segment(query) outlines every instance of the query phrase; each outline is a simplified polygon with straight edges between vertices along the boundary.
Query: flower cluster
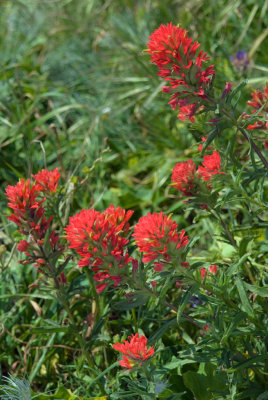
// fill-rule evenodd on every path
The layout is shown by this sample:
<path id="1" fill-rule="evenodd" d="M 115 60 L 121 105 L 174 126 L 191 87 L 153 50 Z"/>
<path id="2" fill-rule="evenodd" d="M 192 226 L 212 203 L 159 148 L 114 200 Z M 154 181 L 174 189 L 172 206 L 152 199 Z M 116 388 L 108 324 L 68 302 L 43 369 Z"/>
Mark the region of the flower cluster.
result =
<path id="1" fill-rule="evenodd" d="M 131 260 L 126 249 L 126 245 L 130 242 L 126 237 L 129 230 L 129 225 L 128 221 L 134 212 L 132 210 L 126 211 L 119 207 L 115 209 L 116 208 L 112 205 L 103 212 L 99 212 L 94 209 L 83 210 L 74 216 L 70 218 L 69 224 L 65 229 L 70 248 L 75 249 L 80 256 L 79 267 L 90 266 L 95 273 L 94 278 L 97 282 L 103 282 L 96 286 L 98 292 L 103 291 L 112 280 L 116 287 L 121 280 L 120 268 L 128 264 Z"/>
<path id="2" fill-rule="evenodd" d="M 23 264 L 35 262 L 36 267 L 42 267 L 46 262 L 44 255 L 43 247 L 48 230 L 50 228 L 53 217 L 46 218 L 44 203 L 46 200 L 42 193 L 45 188 L 39 183 L 40 176 L 46 176 L 47 182 L 50 182 L 50 186 L 51 190 L 47 187 L 46 190 L 53 192 L 57 189 L 57 182 L 60 176 L 60 175 L 57 169 L 52 171 L 44 170 L 33 176 L 36 182 L 32 185 L 29 179 L 26 180 L 22 179 L 14 186 L 9 185 L 6 189 L 6 195 L 9 201 L 8 206 L 13 210 L 12 214 L 8 216 L 8 219 L 16 223 L 20 227 L 19 231 L 27 237 L 28 241 L 24 239 L 20 241 L 17 247 L 19 251 L 24 253 L 28 258 L 22 262 Z M 61 251 L 61 246 L 58 244 L 59 238 L 53 230 L 48 237 L 51 252 Z"/>
<path id="3" fill-rule="evenodd" d="M 139 251 L 143 253 L 143 262 L 149 262 L 153 260 L 159 260 L 170 261 L 172 256 L 179 257 L 180 249 L 188 244 L 188 236 L 186 236 L 184 230 L 178 231 L 178 226 L 176 222 L 171 220 L 171 216 L 164 216 L 162 212 L 150 214 L 150 213 L 141 218 L 134 228 L 134 232 L 133 236 L 138 247 Z M 155 262 L 154 270 L 161 271 L 163 268 L 163 263 Z"/>
<path id="4" fill-rule="evenodd" d="M 206 68 L 203 66 L 210 58 L 202 51 L 198 51 L 200 44 L 188 37 L 187 31 L 172 24 L 172 22 L 165 25 L 161 25 L 149 38 L 148 47 L 148 51 L 151 56 L 151 60 L 159 69 L 158 75 L 164 78 L 171 85 L 162 87 L 163 92 L 167 92 L 172 94 L 171 98 L 169 103 L 173 109 L 179 108 L 178 118 L 181 120 L 187 119 L 194 122 L 194 115 L 199 108 L 204 106 L 208 91 L 210 90 L 215 73 L 212 65 Z"/>
<path id="5" fill-rule="evenodd" d="M 119 343 L 113 344 L 113 348 L 119 352 L 123 353 L 122 360 L 119 361 L 120 366 L 130 369 L 137 365 L 141 365 L 152 357 L 154 353 L 154 349 L 153 346 L 148 349 L 147 346 L 147 338 L 143 335 L 139 336 L 138 332 L 137 334 L 128 337 L 129 340 L 125 340 L 124 343 Z"/>
<path id="6" fill-rule="evenodd" d="M 261 107 L 263 111 L 257 114 L 261 116 L 265 115 L 267 120 L 268 116 L 268 83 L 266 83 L 265 88 L 264 86 L 263 93 L 261 90 L 257 90 L 253 91 L 252 96 L 252 100 L 248 101 L 248 105 L 252 107 L 254 109 L 250 112 L 254 113 L 257 112 Z M 264 129 L 268 130 L 268 121 L 256 121 L 253 125 L 248 125 L 247 129 L 249 130 L 260 129 Z M 246 114 L 245 117 L 249 117 Z"/>
<path id="7" fill-rule="evenodd" d="M 221 174 L 225 174 L 220 169 L 221 159 L 220 155 L 217 151 L 213 151 L 211 155 L 204 156 L 202 163 L 196 170 L 196 166 L 194 162 L 190 159 L 185 162 L 177 163 L 173 169 L 171 178 L 174 187 L 175 187 L 186 196 L 192 196 L 197 194 L 200 179 L 204 181 L 211 181 L 212 175 Z M 203 138 L 201 139 L 204 141 L 207 139 Z"/>

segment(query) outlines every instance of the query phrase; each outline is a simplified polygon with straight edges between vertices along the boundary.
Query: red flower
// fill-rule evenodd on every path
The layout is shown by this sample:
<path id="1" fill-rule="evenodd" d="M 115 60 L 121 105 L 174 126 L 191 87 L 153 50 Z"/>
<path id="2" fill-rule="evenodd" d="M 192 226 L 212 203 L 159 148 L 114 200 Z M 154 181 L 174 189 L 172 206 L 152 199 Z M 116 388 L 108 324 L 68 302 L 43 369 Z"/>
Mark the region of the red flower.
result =
<path id="1" fill-rule="evenodd" d="M 201 279 L 202 281 L 205 277 L 207 273 L 212 273 L 210 274 L 216 275 L 217 271 L 217 265 L 212 265 L 209 267 L 209 271 L 208 272 L 205 268 L 201 267 L 200 270 L 201 275 Z"/>
<path id="2" fill-rule="evenodd" d="M 203 280 L 204 279 L 207 272 L 205 268 L 201 267 L 200 270 L 201 276 L 201 280 Z"/>
<path id="3" fill-rule="evenodd" d="M 19 231 L 28 237 L 28 241 L 22 239 L 17 246 L 18 250 L 26 254 L 27 259 L 22 261 L 23 264 L 30 263 L 35 263 L 34 265 L 38 267 L 42 266 L 47 263 L 44 258 L 44 250 L 40 247 L 45 244 L 47 236 L 46 237 L 47 232 L 50 227 L 53 216 L 46 218 L 45 214 L 45 210 L 42 205 L 46 198 L 38 198 L 40 193 L 40 188 L 38 184 L 31 185 L 29 179 L 25 181 L 22 179 L 14 186 L 8 186 L 6 189 L 6 195 L 9 200 L 8 206 L 13 209 L 14 212 L 8 218 L 20 227 Z M 59 239 L 53 231 L 48 238 L 49 243 L 53 252 L 59 254 L 63 251 L 63 247 L 57 243 Z"/>
<path id="4" fill-rule="evenodd" d="M 199 166 L 197 172 L 199 176 L 200 177 L 205 181 L 210 181 L 212 175 L 219 174 L 225 174 L 224 172 L 220 171 L 220 168 L 221 158 L 218 152 L 214 151 L 211 155 L 205 155 L 203 159 L 202 166 Z"/>
<path id="5" fill-rule="evenodd" d="M 268 112 L 268 83 L 267 82 L 262 93 L 261 90 L 253 90 L 252 95 L 252 100 L 248 101 L 248 105 L 252 107 L 254 110 L 252 111 L 253 113 L 263 106 L 265 106 L 264 107 L 263 111 Z"/>
<path id="6" fill-rule="evenodd" d="M 194 162 L 190 159 L 189 159 L 185 162 L 176 164 L 174 168 L 173 167 L 172 175 L 171 179 L 173 183 L 175 188 L 176 188 L 181 192 L 190 197 L 192 193 L 191 193 L 194 186 L 193 184 L 196 166 Z"/>
<path id="7" fill-rule="evenodd" d="M 188 236 L 185 236 L 185 231 L 177 232 L 178 225 L 173 221 L 172 221 L 170 216 L 164 216 L 162 212 L 152 214 L 148 213 L 146 216 L 142 217 L 134 228 L 134 233 L 133 235 L 140 252 L 144 252 L 143 261 L 145 263 L 159 258 L 168 261 L 170 260 L 170 255 L 177 251 L 182 247 L 186 246 L 188 242 Z M 159 270 L 158 265 L 154 269 Z"/>
<path id="8" fill-rule="evenodd" d="M 48 192 L 55 192 L 57 188 L 59 177 L 60 179 L 60 173 L 59 173 L 57 168 L 49 172 L 47 169 L 43 169 L 43 170 L 38 172 L 36 175 L 32 175 L 36 182 L 36 186 L 39 191 Z"/>
<path id="9" fill-rule="evenodd" d="M 8 206 L 13 209 L 14 213 L 9 216 L 8 219 L 14 222 L 19 226 L 21 226 L 22 222 L 27 219 L 28 216 L 34 215 L 36 211 L 40 206 L 42 202 L 38 202 L 36 199 L 39 192 L 36 186 L 34 184 L 31 188 L 30 184 L 30 180 L 21 179 L 18 183 L 14 186 L 9 185 L 6 189 L 6 195 L 9 201 Z"/>
<path id="10" fill-rule="evenodd" d="M 192 43 L 192 39 L 187 36 L 187 31 L 170 23 L 169 24 L 160 26 L 149 38 L 148 47 L 148 51 L 151 56 L 151 61 L 156 64 L 159 70 L 158 74 L 171 84 L 168 86 L 164 86 L 162 91 L 173 93 L 170 103 L 173 109 L 179 106 L 179 119 L 183 120 L 187 117 L 190 121 L 194 121 L 194 114 L 201 104 L 200 99 L 207 99 L 206 92 L 212 82 L 215 72 L 212 65 L 204 69 L 203 65 L 209 58 L 203 51 L 197 52 L 200 44 L 197 42 Z"/>
<path id="11" fill-rule="evenodd" d="M 268 117 L 268 84 L 267 82 L 262 93 L 261 90 L 254 90 L 252 94 L 252 98 L 249 102 L 248 100 L 248 105 L 252 107 L 254 109 L 250 112 L 254 113 L 260 109 L 262 107 L 262 111 L 257 114 L 261 116 L 265 114 L 267 119 Z M 247 129 L 249 130 L 260 129 L 267 129 L 268 131 L 268 122 L 262 121 L 256 121 L 253 125 L 248 125 Z"/>
<path id="12" fill-rule="evenodd" d="M 113 348 L 118 351 L 124 354 L 123 359 L 119 361 L 120 366 L 125 367 L 130 369 L 136 365 L 141 365 L 153 356 L 154 352 L 153 346 L 148 349 L 147 346 L 147 338 L 143 335 L 139 336 L 138 332 L 137 334 L 128 337 L 129 341 L 125 340 L 124 343 L 119 343 L 113 344 Z"/>
<path id="13" fill-rule="evenodd" d="M 214 276 L 217 272 L 217 265 L 211 265 L 209 268 L 210 274 L 211 272 Z"/>
<path id="14" fill-rule="evenodd" d="M 264 147 L 268 150 L 268 139 L 266 139 L 264 143 Z"/>
<path id="15" fill-rule="evenodd" d="M 18 251 L 23 252 L 27 252 L 27 250 L 30 245 L 26 240 L 22 240 L 18 243 L 17 247 Z"/>
<path id="16" fill-rule="evenodd" d="M 224 91 L 223 91 L 222 95 L 221 99 L 222 97 L 222 99 L 228 95 L 231 90 L 232 87 L 231 82 L 226 82 Z"/>
<path id="17" fill-rule="evenodd" d="M 124 234 L 127 234 L 129 230 L 129 225 L 128 221 L 131 217 L 135 211 L 129 210 L 127 212 L 123 209 L 119 207 L 115 209 L 114 205 L 112 203 L 104 212 L 104 214 L 108 216 L 109 222 L 116 228 L 116 232 L 124 232 Z"/>
<path id="18" fill-rule="evenodd" d="M 30 185 L 30 181 L 22 179 L 14 186 L 9 185 L 6 189 L 6 195 L 9 201 L 8 206 L 13 209 L 14 213 L 7 217 L 8 219 L 16 223 L 20 228 L 20 232 L 27 234 L 33 233 L 39 240 L 43 238 L 48 228 L 53 217 L 50 217 L 47 221 L 44 215 L 44 208 L 41 206 L 45 200 L 44 198 L 38 201 L 37 198 L 39 191 L 37 185 Z"/>
<path id="19" fill-rule="evenodd" d="M 81 257 L 79 264 L 80 267 L 91 266 L 96 273 L 94 277 L 95 281 L 103 281 L 107 279 L 111 279 L 116 287 L 121 280 L 119 269 L 130 262 L 131 260 L 127 252 L 126 247 L 129 241 L 123 236 L 127 234 L 129 227 L 128 221 L 133 213 L 132 211 L 126 212 L 120 208 L 115 209 L 112 205 L 102 213 L 93 209 L 89 210 L 83 210 L 70 219 L 69 224 L 65 229 L 69 243 L 69 247 L 75 249 Z M 98 285 L 96 289 L 100 292 L 109 284 L 105 282 Z"/>

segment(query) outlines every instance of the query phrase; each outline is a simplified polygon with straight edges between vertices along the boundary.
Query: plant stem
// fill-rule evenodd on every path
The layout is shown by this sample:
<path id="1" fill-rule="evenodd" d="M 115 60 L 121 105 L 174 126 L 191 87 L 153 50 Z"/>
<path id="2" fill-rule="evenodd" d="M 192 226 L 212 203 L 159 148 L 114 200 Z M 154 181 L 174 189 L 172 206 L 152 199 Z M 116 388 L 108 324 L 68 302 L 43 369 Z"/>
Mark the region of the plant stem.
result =
<path id="1" fill-rule="evenodd" d="M 238 247 L 234 238 L 229 230 L 227 226 L 221 217 L 219 213 L 215 210 L 211 210 L 211 213 L 216 215 L 216 216 L 220 222 L 226 234 L 234 248 L 236 248 L 237 249 Z"/>
<path id="2" fill-rule="evenodd" d="M 89 271 L 85 268 L 84 269 L 85 273 L 91 287 L 96 305 L 97 310 L 96 311 L 96 317 L 97 317 L 100 311 L 100 301 L 98 293 L 97 293 L 94 281 Z"/>
<path id="3" fill-rule="evenodd" d="M 244 129 L 240 127 L 238 127 L 239 130 L 250 144 L 253 149 L 255 152 L 259 157 L 266 168 L 267 170 L 268 168 L 268 162 L 263 155 L 261 151 L 252 139 L 249 137 Z"/>

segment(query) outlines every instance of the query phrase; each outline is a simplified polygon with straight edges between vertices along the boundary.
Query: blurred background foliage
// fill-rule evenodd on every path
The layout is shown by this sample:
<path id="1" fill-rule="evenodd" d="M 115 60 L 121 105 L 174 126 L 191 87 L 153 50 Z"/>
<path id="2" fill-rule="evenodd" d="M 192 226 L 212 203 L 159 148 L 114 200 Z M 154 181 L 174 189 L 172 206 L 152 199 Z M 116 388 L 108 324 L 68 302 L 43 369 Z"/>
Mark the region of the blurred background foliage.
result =
<path id="1" fill-rule="evenodd" d="M 249 0 L 228 1 L 192 0 L 186 2 L 178 0 L 118 0 L 114 1 L 92 0 L 26 0 L 2 1 L 0 17 L 0 116 L 1 182 L 2 188 L 45 167 L 60 167 L 65 177 L 87 178 L 88 190 L 79 192 L 76 207 L 85 207 L 93 204 L 102 209 L 111 202 L 137 211 L 167 207 L 169 201 L 163 193 L 173 164 L 190 152 L 193 141 L 191 133 L 185 124 L 180 122 L 168 104 L 168 96 L 161 93 L 162 80 L 158 77 L 144 50 L 150 33 L 162 23 L 171 22 L 182 25 L 211 57 L 216 66 L 216 85 L 222 90 L 226 80 L 238 81 L 242 78 L 232 66 L 229 57 L 242 49 L 248 52 L 252 58 L 251 68 L 244 74 L 249 80 L 248 87 L 261 87 L 267 78 L 267 20 L 267 1 L 256 2 Z M 203 135 L 196 127 L 198 140 Z"/>
<path id="2" fill-rule="evenodd" d="M 197 218 L 194 210 L 181 211 L 184 207 L 175 190 L 169 186 L 172 167 L 177 163 L 197 154 L 196 145 L 205 133 L 201 115 L 195 124 L 182 123 L 168 105 L 168 95 L 161 93 L 162 82 L 144 50 L 150 34 L 162 23 L 172 22 L 186 28 L 193 39 L 199 41 L 203 50 L 207 51 L 216 67 L 216 87 L 222 92 L 226 81 L 231 81 L 234 87 L 243 79 L 248 78 L 247 87 L 239 99 L 237 107 L 243 113 L 252 88 L 261 88 L 268 79 L 267 59 L 268 5 L 267 0 L 182 0 L 0 0 L 0 163 L 1 207 L 0 253 L 2 272 L 0 290 L 1 320 L 0 333 L 7 333 L 0 346 L 9 349 L 1 354 L 2 373 L 26 373 L 38 390 L 55 388 L 60 379 L 70 388 L 79 387 L 78 394 L 87 394 L 83 386 L 86 381 L 85 375 L 72 372 L 83 368 L 81 357 L 72 358 L 74 342 L 63 330 L 37 337 L 32 328 L 39 325 L 44 315 L 51 321 L 60 313 L 57 303 L 47 294 L 33 294 L 29 287 L 38 276 L 32 266 L 18 267 L 14 228 L 6 219 L 7 209 L 4 188 L 46 167 L 50 169 L 59 167 L 65 180 L 67 192 L 75 183 L 75 190 L 70 202 L 71 214 L 82 208 L 95 207 L 101 211 L 112 202 L 117 206 L 135 210 L 134 220 L 148 211 L 176 211 L 175 219 L 193 237 L 198 233 L 200 239 L 195 259 L 206 257 L 207 262 L 231 262 L 234 251 L 230 245 L 214 240 L 220 237 L 220 227 L 207 219 Z M 91 336 L 89 347 L 107 343 L 104 356 L 96 351 L 96 364 L 103 362 L 106 369 L 116 358 L 109 344 L 112 340 L 109 331 L 120 336 L 123 324 L 132 334 L 133 314 L 129 310 L 100 320 Z M 152 305 L 149 320 L 145 310 L 139 309 L 138 324 L 149 331 L 156 331 L 155 338 L 162 337 L 166 345 L 170 345 L 170 354 L 165 353 L 168 361 L 175 351 L 173 345 L 177 339 L 177 329 L 165 336 L 165 329 L 157 333 L 160 321 Z M 71 271 L 73 283 L 69 294 L 76 296 L 76 307 L 80 307 L 81 321 L 85 320 L 91 312 L 79 296 L 88 295 L 83 276 L 76 271 Z M 231 65 L 230 56 L 244 49 L 250 56 L 250 67 L 241 74 Z M 234 225 L 238 225 L 241 218 L 252 227 L 252 220 L 243 207 L 234 204 L 230 210 Z M 261 247 L 265 232 L 257 223 L 255 233 L 258 240 L 254 246 Z M 190 324 L 180 343 L 194 343 L 189 334 L 196 335 Z M 220 144 L 227 145 L 228 129 Z M 187 388 L 176 386 L 174 374 L 174 387 L 178 392 Z M 63 343 L 71 348 L 59 348 L 56 343 Z M 107 312 L 103 298 L 103 315 Z M 121 297 L 114 293 L 114 302 Z"/>

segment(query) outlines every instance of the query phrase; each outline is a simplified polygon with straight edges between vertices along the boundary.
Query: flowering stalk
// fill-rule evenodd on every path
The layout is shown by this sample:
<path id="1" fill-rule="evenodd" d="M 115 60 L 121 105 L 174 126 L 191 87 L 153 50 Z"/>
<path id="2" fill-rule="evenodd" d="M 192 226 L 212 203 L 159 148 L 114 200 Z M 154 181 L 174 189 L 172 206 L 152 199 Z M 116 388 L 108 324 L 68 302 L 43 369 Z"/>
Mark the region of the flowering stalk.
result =
<path id="1" fill-rule="evenodd" d="M 72 256 L 67 257 L 63 264 L 56 268 L 57 260 L 64 250 L 64 246 L 60 243 L 60 239 L 52 228 L 51 224 L 53 217 L 46 218 L 46 209 L 45 205 L 46 199 L 43 194 L 49 196 L 56 192 L 58 181 L 60 177 L 60 173 L 56 169 L 52 171 L 44 170 L 33 176 L 35 182 L 32 184 L 29 179 L 20 181 L 14 186 L 8 186 L 6 190 L 6 195 L 9 201 L 8 206 L 14 211 L 8 218 L 19 226 L 19 232 L 26 236 L 27 240 L 21 240 L 17 247 L 19 251 L 23 252 L 28 258 L 21 263 L 34 263 L 42 273 L 52 279 L 54 286 L 57 298 L 62 305 L 68 316 L 71 323 L 72 329 L 75 333 L 83 354 L 95 376 L 98 374 L 95 370 L 94 364 L 86 348 L 85 341 L 81 336 L 74 316 L 69 305 L 65 285 L 67 281 L 62 271 Z M 100 382 L 98 383 L 101 393 L 104 394 L 104 390 Z"/>
<path id="2" fill-rule="evenodd" d="M 188 119 L 193 122 L 195 113 L 201 108 L 208 106 L 207 101 L 207 95 L 211 90 L 215 72 L 212 65 L 206 68 L 203 66 L 209 59 L 208 55 L 202 51 L 197 51 L 200 45 L 196 40 L 193 44 L 192 38 L 188 37 L 186 30 L 170 23 L 166 25 L 162 25 L 149 37 L 148 48 L 148 52 L 151 56 L 151 60 L 159 69 L 158 75 L 164 78 L 169 84 L 169 86 L 164 86 L 162 91 L 172 94 L 169 104 L 171 105 L 172 109 L 179 108 L 178 118 L 182 120 Z"/>

